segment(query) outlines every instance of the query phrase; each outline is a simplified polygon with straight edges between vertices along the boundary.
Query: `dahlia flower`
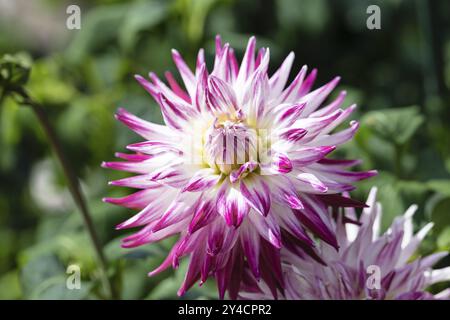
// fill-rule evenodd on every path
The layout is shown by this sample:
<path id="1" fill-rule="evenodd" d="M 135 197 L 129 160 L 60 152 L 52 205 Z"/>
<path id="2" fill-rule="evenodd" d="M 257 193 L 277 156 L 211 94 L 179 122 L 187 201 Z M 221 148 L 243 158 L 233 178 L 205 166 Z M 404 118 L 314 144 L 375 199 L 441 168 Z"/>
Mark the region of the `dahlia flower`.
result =
<path id="1" fill-rule="evenodd" d="M 344 208 L 344 215 L 339 216 L 333 224 L 340 249 L 336 251 L 326 243 L 321 243 L 319 253 L 323 261 L 319 263 L 308 256 L 299 248 L 282 249 L 283 276 L 286 286 L 282 298 L 291 299 L 331 299 L 335 300 L 346 299 L 450 299 L 450 288 L 435 295 L 425 291 L 431 285 L 439 282 L 450 281 L 450 267 L 436 270 L 430 268 L 449 253 L 447 252 L 438 252 L 422 258 L 412 259 L 413 255 L 433 224 L 429 223 L 414 235 L 412 218 L 418 206 L 413 205 L 403 215 L 396 218 L 388 230 L 380 236 L 381 205 L 376 200 L 376 188 L 372 188 L 367 201 L 369 207 L 365 208 L 358 220 L 353 208 Z M 253 299 L 273 299 L 273 293 L 265 282 L 259 282 L 246 270 L 240 298 Z"/>
<path id="2" fill-rule="evenodd" d="M 302 67 L 292 82 L 286 86 L 295 53 L 290 53 L 276 72 L 268 77 L 270 50 L 262 47 L 256 54 L 255 37 L 250 38 L 240 66 L 232 48 L 217 37 L 214 67 L 210 73 L 207 69 L 203 50 L 199 50 L 195 71 L 191 71 L 179 53 L 173 49 L 172 54 L 185 88 L 178 84 L 170 71 L 165 74 L 168 85 L 153 73 L 149 74 L 150 81 L 138 75 L 137 80 L 160 105 L 165 125 L 145 121 L 119 108 L 116 118 L 141 136 L 145 141 L 129 145 L 132 154 L 117 153 L 118 157 L 127 161 L 103 163 L 104 167 L 132 172 L 138 175 L 111 182 L 112 185 L 136 188 L 142 190 L 122 198 L 105 198 L 106 202 L 141 210 L 137 214 L 119 225 L 118 229 L 142 227 L 141 230 L 123 240 L 123 247 L 134 247 L 154 242 L 173 235 L 179 235 L 179 239 L 162 265 L 150 273 L 150 276 L 171 266 L 177 267 L 181 256 L 191 256 L 184 281 L 178 293 L 182 294 L 198 280 L 202 284 L 210 275 L 216 278 L 221 299 L 227 290 L 231 298 L 237 297 L 244 267 L 248 266 L 256 279 L 264 279 L 275 288 L 282 289 L 285 285 L 281 276 L 280 248 L 288 242 L 304 247 L 307 252 L 315 257 L 313 235 L 337 249 L 338 245 L 332 219 L 327 210 L 327 206 L 359 206 L 358 202 L 344 198 L 338 194 L 353 189 L 352 182 L 373 176 L 376 172 L 349 172 L 346 168 L 358 162 L 347 160 L 336 160 L 325 158 L 337 146 L 351 139 L 358 127 L 357 121 L 351 121 L 349 128 L 335 133 L 330 133 L 349 117 L 356 105 L 341 109 L 346 92 L 341 93 L 327 105 L 321 106 L 339 82 L 339 76 L 318 89 L 311 91 L 316 75 L 316 69 L 307 74 L 307 66 Z"/>

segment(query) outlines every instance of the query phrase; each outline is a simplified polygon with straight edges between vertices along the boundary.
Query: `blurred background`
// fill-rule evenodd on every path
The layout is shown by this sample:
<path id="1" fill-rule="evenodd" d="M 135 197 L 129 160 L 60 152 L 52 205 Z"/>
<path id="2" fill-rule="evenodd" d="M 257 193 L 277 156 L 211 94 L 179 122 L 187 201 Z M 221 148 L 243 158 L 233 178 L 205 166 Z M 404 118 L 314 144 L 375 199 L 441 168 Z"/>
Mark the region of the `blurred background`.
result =
<path id="1" fill-rule="evenodd" d="M 319 70 L 316 87 L 339 75 L 343 78 L 338 89 L 348 91 L 346 106 L 354 102 L 360 106 L 355 118 L 361 121 L 361 127 L 355 139 L 336 152 L 333 156 L 364 159 L 362 169 L 379 169 L 379 175 L 359 185 L 353 196 L 363 201 L 372 185 L 379 186 L 379 200 L 383 206 L 383 227 L 387 226 L 412 203 L 420 205 L 414 221 L 417 229 L 430 220 L 436 224 L 417 255 L 450 249 L 450 34 L 450 1 L 352 0 L 279 0 L 257 1 L 210 0 L 136 1 L 102 0 L 89 1 L 23 0 L 0 0 L 0 54 L 17 54 L 33 66 L 27 89 L 43 105 L 81 181 L 108 263 L 108 272 L 122 299 L 154 299 L 175 298 L 184 270 L 168 271 L 150 279 L 146 274 L 163 260 L 173 239 L 136 249 L 121 249 L 119 244 L 126 231 L 115 231 L 114 226 L 131 215 L 131 211 L 103 203 L 101 197 L 124 195 L 131 190 L 107 187 L 107 181 L 119 178 L 124 174 L 100 168 L 101 161 L 112 159 L 115 151 L 124 151 L 125 145 L 139 141 L 139 137 L 113 119 L 113 114 L 120 105 L 148 120 L 161 123 L 160 111 L 149 95 L 134 81 L 133 74 L 145 75 L 151 70 L 158 74 L 175 69 L 170 54 L 170 48 L 177 48 L 192 67 L 198 49 L 204 46 L 210 65 L 214 54 L 214 38 L 217 33 L 233 46 L 241 58 L 249 36 L 256 35 L 259 46 L 269 46 L 271 50 L 271 71 L 275 69 L 292 49 L 296 55 L 293 74 L 304 64 Z M 80 215 L 67 189 L 65 179 L 43 131 L 31 109 L 18 105 L 11 99 L 5 98 L 0 105 L 0 299 L 100 299 L 106 297 L 101 287 L 99 269 Z M 71 263 L 81 267 L 81 290 L 66 290 L 66 269 Z M 381 10 L 381 30 L 369 30 L 366 26 L 367 6 L 377 4 Z M 77 4 L 81 10 L 81 30 L 67 30 L 67 6 Z M 200 289 L 196 285 L 184 298 L 215 298 L 214 284 L 208 283 Z M 450 265 L 447 258 L 440 262 L 440 266 Z"/>

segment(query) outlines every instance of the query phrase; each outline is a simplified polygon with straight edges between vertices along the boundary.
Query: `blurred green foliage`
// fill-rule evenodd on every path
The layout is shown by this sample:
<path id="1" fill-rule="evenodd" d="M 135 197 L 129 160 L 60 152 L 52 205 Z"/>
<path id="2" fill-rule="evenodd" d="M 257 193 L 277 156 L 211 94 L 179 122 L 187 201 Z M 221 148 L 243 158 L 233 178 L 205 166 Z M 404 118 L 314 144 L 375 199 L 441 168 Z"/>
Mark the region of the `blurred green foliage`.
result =
<path id="1" fill-rule="evenodd" d="M 75 1 L 82 9 L 82 30 L 65 30 L 65 7 L 58 1 L 33 1 L 33 15 L 48 14 L 55 18 L 55 26 L 47 37 L 63 37 L 63 41 L 38 42 L 39 28 L 26 29 L 27 16 L 16 16 L 0 22 L 0 54 L 18 54 L 24 65 L 32 65 L 31 75 L 26 68 L 15 72 L 8 67 L 14 57 L 6 55 L 0 67 L 1 83 L 12 81 L 19 84 L 27 81 L 30 94 L 44 106 L 79 176 L 110 265 L 108 271 L 125 299 L 141 299 L 174 298 L 182 277 L 184 263 L 177 272 L 169 271 L 150 279 L 145 274 L 162 261 L 174 239 L 132 250 L 120 249 L 119 242 L 126 232 L 114 230 L 114 226 L 133 213 L 101 202 L 102 196 L 126 194 L 130 190 L 108 189 L 106 181 L 121 178 L 124 174 L 100 169 L 100 162 L 112 158 L 113 153 L 140 139 L 113 119 L 114 112 L 120 105 L 142 117 L 157 122 L 162 120 L 158 107 L 133 79 L 133 74 L 145 74 L 151 70 L 159 74 L 174 68 L 170 55 L 171 47 L 178 48 L 192 67 L 198 47 L 205 47 L 208 63 L 213 59 L 214 35 L 219 34 L 235 48 L 241 57 L 249 35 L 256 35 L 260 45 L 271 46 L 272 72 L 292 49 L 296 54 L 295 70 L 303 64 L 319 68 L 319 85 L 339 74 L 343 79 L 340 88 L 348 91 L 347 104 L 355 102 L 360 106 L 355 118 L 361 121 L 361 127 L 355 139 L 336 152 L 337 157 L 364 159 L 362 169 L 379 169 L 379 176 L 361 183 L 353 195 L 363 201 L 372 185 L 379 186 L 379 200 L 384 206 L 383 227 L 387 226 L 413 202 L 419 205 L 419 212 L 415 217 L 416 229 L 431 220 L 436 225 L 421 249 L 421 254 L 450 249 L 450 38 L 450 23 L 445 15 L 450 9 L 449 1 L 283 0 L 259 1 L 205 0 Z M 64 178 L 36 119 L 30 110 L 1 95 L 0 114 L 0 299 L 103 299 L 98 268 L 80 217 L 66 190 Z M 82 290 L 65 290 L 66 268 L 72 263 L 81 266 Z M 381 6 L 382 30 L 369 31 L 366 27 L 366 8 L 370 3 Z M 214 298 L 214 284 L 208 283 L 201 290 L 196 287 L 183 298 Z M 448 257 L 440 265 L 449 265 Z M 27 5 L 31 2 L 10 1 Z"/>

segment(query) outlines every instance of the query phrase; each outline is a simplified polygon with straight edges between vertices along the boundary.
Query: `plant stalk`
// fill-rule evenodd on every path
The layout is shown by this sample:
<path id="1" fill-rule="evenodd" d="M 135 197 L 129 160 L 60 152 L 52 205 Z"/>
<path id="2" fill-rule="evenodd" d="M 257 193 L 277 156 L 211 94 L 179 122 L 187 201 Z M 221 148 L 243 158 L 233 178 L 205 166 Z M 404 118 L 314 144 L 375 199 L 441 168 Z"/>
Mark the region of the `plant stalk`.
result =
<path id="1" fill-rule="evenodd" d="M 97 234 L 90 214 L 80 187 L 79 181 L 73 169 L 64 152 L 60 142 L 53 128 L 50 123 L 46 114 L 42 106 L 38 103 L 31 99 L 25 90 L 22 88 L 16 91 L 23 99 L 23 104 L 30 106 L 36 115 L 48 138 L 52 148 L 58 159 L 61 165 L 66 178 L 69 190 L 82 216 L 84 224 L 86 228 L 95 251 L 97 260 L 98 261 L 101 273 L 101 281 L 108 295 L 112 299 L 117 299 L 118 296 L 114 286 L 107 274 L 107 263 Z"/>

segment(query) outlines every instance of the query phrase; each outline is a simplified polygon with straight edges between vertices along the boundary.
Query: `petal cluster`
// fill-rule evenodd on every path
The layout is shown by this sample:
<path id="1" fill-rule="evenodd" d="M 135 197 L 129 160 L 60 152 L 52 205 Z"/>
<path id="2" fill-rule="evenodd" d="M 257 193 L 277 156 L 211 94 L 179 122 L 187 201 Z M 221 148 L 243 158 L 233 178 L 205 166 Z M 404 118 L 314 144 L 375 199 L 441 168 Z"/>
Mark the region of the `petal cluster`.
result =
<path id="1" fill-rule="evenodd" d="M 177 234 L 178 240 L 162 265 L 149 274 L 154 274 L 172 266 L 176 268 L 181 257 L 188 256 L 190 260 L 185 279 L 179 291 L 181 295 L 196 282 L 202 283 L 211 276 L 216 279 L 221 299 L 228 290 L 230 298 L 236 298 L 243 282 L 246 268 L 250 271 L 253 277 L 268 284 L 274 295 L 285 290 L 287 284 L 282 275 L 280 248 L 287 246 L 301 247 L 313 259 L 319 260 L 314 237 L 319 238 L 336 250 L 339 246 L 336 227 L 327 209 L 331 205 L 335 207 L 362 206 L 358 202 L 342 197 L 340 193 L 352 190 L 354 182 L 374 175 L 375 171 L 355 172 L 347 170 L 358 161 L 331 159 L 327 157 L 334 149 L 352 138 L 358 127 L 357 121 L 350 121 L 348 128 L 335 132 L 335 128 L 348 119 L 355 107 L 342 108 L 346 92 L 341 92 L 335 99 L 327 102 L 328 97 L 339 81 L 338 77 L 312 91 L 317 72 L 313 70 L 308 74 L 306 65 L 301 68 L 291 83 L 287 83 L 295 55 L 291 52 L 278 69 L 270 77 L 268 73 L 270 51 L 267 47 L 256 50 L 255 38 L 251 37 L 240 65 L 233 49 L 217 37 L 214 65 L 211 71 L 207 69 L 203 50 L 199 51 L 194 72 L 190 69 L 177 51 L 173 50 L 172 55 L 184 85 L 179 84 L 171 73 L 166 72 L 166 83 L 153 73 L 149 73 L 149 79 L 136 75 L 139 82 L 159 104 L 164 120 L 164 125 L 147 122 L 119 108 L 116 118 L 141 136 L 144 141 L 127 146 L 131 153 L 117 153 L 124 161 L 103 163 L 104 167 L 131 172 L 137 175 L 111 182 L 112 185 L 135 188 L 140 190 L 124 198 L 105 198 L 107 202 L 140 210 L 136 215 L 119 225 L 119 229 L 140 227 L 139 231 L 123 239 L 123 247 L 133 247 L 155 242 Z"/>
<path id="2" fill-rule="evenodd" d="M 321 244 L 319 253 L 324 262 L 320 263 L 310 258 L 301 248 L 292 247 L 282 250 L 283 276 L 286 286 L 283 298 L 290 299 L 336 300 L 341 299 L 450 299 L 450 288 L 434 295 L 426 291 L 429 286 L 436 283 L 450 280 L 450 267 L 435 270 L 431 268 L 449 252 L 440 252 L 427 256 L 411 260 L 421 242 L 433 226 L 430 222 L 414 235 L 412 218 L 417 208 L 414 204 L 403 215 L 396 218 L 390 227 L 384 234 L 380 235 L 381 205 L 376 202 L 376 189 L 372 188 L 367 201 L 369 207 L 364 209 L 358 219 L 353 209 L 347 207 L 341 216 L 334 222 L 340 248 L 338 252 L 325 243 Z M 255 280 L 247 270 L 245 284 L 242 288 L 241 297 L 249 299 L 272 299 L 273 295 L 266 284 Z"/>

